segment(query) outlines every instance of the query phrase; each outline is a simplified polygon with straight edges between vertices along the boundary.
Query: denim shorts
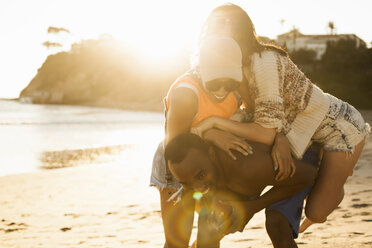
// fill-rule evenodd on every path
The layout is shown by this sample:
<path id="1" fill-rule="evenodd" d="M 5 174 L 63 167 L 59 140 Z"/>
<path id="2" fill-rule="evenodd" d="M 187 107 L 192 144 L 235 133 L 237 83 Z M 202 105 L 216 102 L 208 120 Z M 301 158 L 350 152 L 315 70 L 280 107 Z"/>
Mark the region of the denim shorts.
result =
<path id="1" fill-rule="evenodd" d="M 150 186 L 154 186 L 160 189 L 168 188 L 177 189 L 177 190 L 181 188 L 181 184 L 177 181 L 169 171 L 167 168 L 166 163 L 164 157 L 164 141 L 161 141 L 153 157 L 152 170 L 150 181 Z"/>
<path id="2" fill-rule="evenodd" d="M 359 111 L 349 104 L 331 95 L 327 95 L 330 99 L 330 105 L 329 110 L 325 117 L 317 129 L 312 138 L 312 141 L 321 144 L 324 151 L 346 152 L 353 153 L 355 146 L 361 142 L 370 132 L 370 128 L 369 124 L 365 122 Z"/>
<path id="3" fill-rule="evenodd" d="M 288 221 L 292 229 L 294 238 L 298 237 L 299 228 L 302 214 L 303 210 L 304 200 L 310 192 L 313 186 L 311 185 L 296 194 L 281 201 L 275 203 L 266 208 L 266 211 L 275 210 L 279 211 Z M 317 167 L 320 165 L 320 160 L 321 156 L 320 151 L 320 146 L 313 145 L 308 148 L 303 156 L 302 161 L 309 163 Z"/>

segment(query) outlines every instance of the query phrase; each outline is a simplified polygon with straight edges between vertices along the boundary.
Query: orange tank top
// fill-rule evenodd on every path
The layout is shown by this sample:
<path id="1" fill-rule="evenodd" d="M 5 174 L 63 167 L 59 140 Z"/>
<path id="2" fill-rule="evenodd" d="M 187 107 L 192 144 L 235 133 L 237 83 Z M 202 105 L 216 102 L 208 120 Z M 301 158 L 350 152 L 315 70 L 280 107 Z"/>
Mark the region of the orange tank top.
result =
<path id="1" fill-rule="evenodd" d="M 198 107 L 198 111 L 191 125 L 192 128 L 197 125 L 206 118 L 214 116 L 225 118 L 229 118 L 235 113 L 239 106 L 238 99 L 234 93 L 230 92 L 223 102 L 218 103 L 210 99 L 207 93 L 192 76 L 188 75 L 184 75 L 177 79 L 170 88 L 167 95 L 166 100 L 166 105 L 169 110 L 169 102 L 170 96 L 175 88 L 181 84 L 185 84 L 185 86 L 191 86 L 190 88 L 196 89 L 199 102 Z"/>

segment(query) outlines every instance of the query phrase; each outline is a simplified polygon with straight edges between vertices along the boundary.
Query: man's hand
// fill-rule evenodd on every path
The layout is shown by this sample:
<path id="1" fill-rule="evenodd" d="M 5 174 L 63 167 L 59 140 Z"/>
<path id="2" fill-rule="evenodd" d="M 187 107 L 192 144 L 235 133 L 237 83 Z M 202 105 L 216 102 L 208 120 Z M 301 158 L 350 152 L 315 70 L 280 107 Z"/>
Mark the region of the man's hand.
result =
<path id="1" fill-rule="evenodd" d="M 256 213 L 251 209 L 249 208 L 250 204 L 245 201 L 224 201 L 220 200 L 217 204 L 219 209 L 224 209 L 223 213 L 224 214 L 220 216 L 221 222 L 219 229 L 221 230 L 221 238 L 227 234 L 234 233 L 238 231 L 242 231 L 252 217 Z"/>
<path id="2" fill-rule="evenodd" d="M 277 181 L 281 181 L 287 178 L 288 178 L 288 176 L 292 177 L 296 171 L 296 167 L 293 161 L 291 154 L 291 150 L 289 144 L 289 142 L 286 136 L 280 133 L 277 133 L 272 150 L 271 154 L 273 159 L 274 165 L 274 170 L 278 172 L 275 178 Z"/>

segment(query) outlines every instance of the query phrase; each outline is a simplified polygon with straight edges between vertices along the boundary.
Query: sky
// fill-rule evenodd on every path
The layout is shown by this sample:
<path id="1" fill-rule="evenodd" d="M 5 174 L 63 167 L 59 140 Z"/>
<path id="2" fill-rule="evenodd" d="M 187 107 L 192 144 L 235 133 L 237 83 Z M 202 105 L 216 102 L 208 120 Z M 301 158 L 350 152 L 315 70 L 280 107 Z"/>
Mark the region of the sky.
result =
<path id="1" fill-rule="evenodd" d="M 71 43 L 78 42 L 83 39 L 97 38 L 103 34 L 111 34 L 115 39 L 122 40 L 133 45 L 136 49 L 152 56 L 155 61 L 165 55 L 182 48 L 190 48 L 194 45 L 203 22 L 212 9 L 226 1 L 214 0 L 93 0 L 0 0 L 0 98 L 7 98 L 18 97 L 20 92 L 33 78 L 49 54 L 56 52 L 56 50 L 48 50 L 41 44 L 47 40 L 59 42 L 63 40 L 65 46 L 61 49 L 69 50 Z M 259 35 L 273 38 L 296 27 L 304 34 L 326 34 L 328 21 L 334 21 L 337 33 L 353 33 L 360 37 L 370 46 L 372 41 L 372 30 L 369 26 L 372 22 L 372 16 L 369 12 L 372 8 L 372 0 L 265 0 L 232 0 L 228 1 L 243 7 L 251 18 Z M 46 34 L 49 26 L 64 27 L 71 31 L 71 34 L 60 37 Z"/>

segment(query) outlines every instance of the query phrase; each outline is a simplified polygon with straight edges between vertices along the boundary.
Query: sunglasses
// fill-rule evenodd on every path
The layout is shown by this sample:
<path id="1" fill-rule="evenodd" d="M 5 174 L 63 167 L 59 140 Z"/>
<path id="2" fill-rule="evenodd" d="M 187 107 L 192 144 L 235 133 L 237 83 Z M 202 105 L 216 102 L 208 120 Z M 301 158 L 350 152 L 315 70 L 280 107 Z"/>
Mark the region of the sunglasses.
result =
<path id="1" fill-rule="evenodd" d="M 218 80 L 214 80 L 206 82 L 205 85 L 206 89 L 213 92 L 217 91 L 222 87 L 224 87 L 225 90 L 230 92 L 235 90 L 239 88 L 240 84 L 240 82 L 233 80 L 227 80 L 229 81 L 224 80 L 220 80 L 216 79 Z"/>

